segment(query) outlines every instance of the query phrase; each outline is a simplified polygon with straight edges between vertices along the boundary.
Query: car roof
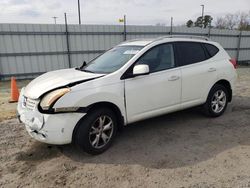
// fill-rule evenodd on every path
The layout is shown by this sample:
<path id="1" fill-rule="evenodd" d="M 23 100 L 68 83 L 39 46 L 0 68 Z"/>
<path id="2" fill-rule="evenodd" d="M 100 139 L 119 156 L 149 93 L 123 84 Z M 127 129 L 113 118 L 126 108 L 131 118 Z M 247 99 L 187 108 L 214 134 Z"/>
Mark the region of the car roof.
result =
<path id="1" fill-rule="evenodd" d="M 156 38 L 138 39 L 131 40 L 123 42 L 124 43 L 119 44 L 119 46 L 141 46 L 143 47 L 151 43 L 158 42 L 172 42 L 181 41 L 196 42 L 200 42 L 214 44 L 214 42 L 209 40 L 208 38 L 200 36 L 189 36 L 185 37 L 181 36 L 174 36 L 168 35 L 170 36 L 165 36 Z"/>

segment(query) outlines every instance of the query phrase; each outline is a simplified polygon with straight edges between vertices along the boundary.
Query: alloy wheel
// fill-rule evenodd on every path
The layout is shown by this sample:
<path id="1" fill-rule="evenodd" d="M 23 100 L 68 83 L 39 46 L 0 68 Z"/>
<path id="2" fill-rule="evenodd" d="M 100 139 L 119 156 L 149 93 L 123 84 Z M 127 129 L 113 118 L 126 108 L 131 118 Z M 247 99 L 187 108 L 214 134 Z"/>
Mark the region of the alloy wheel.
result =
<path id="1" fill-rule="evenodd" d="M 225 108 L 226 104 L 226 94 L 223 90 L 219 90 L 215 92 L 212 98 L 211 105 L 212 109 L 214 113 L 219 113 Z"/>
<path id="2" fill-rule="evenodd" d="M 101 116 L 100 116 L 95 120 L 90 129 L 89 136 L 89 140 L 92 146 L 93 147 L 97 149 L 103 148 L 110 140 L 113 134 L 113 131 L 114 127 L 112 119 L 108 116 L 107 115 L 103 115 Z"/>

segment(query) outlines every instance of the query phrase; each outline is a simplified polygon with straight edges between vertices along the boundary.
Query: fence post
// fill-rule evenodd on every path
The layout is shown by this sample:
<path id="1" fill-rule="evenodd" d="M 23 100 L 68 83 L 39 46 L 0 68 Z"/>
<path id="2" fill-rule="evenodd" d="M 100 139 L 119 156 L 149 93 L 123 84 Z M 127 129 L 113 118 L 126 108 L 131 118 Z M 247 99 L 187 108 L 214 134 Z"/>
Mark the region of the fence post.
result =
<path id="1" fill-rule="evenodd" d="M 124 36 L 124 41 L 128 40 L 127 39 L 127 35 L 126 26 L 126 15 L 124 15 L 123 24 L 124 22 L 124 34 L 123 32 Z"/>
<path id="2" fill-rule="evenodd" d="M 67 22 L 67 17 L 66 13 L 64 13 L 65 21 L 65 26 L 66 32 L 65 30 L 66 39 L 67 51 L 68 61 L 68 65 L 70 69 L 71 67 L 71 61 L 70 54 L 69 39 L 68 27 Z"/>
<path id="3" fill-rule="evenodd" d="M 208 29 L 208 35 L 207 33 L 208 38 L 210 38 L 211 32 L 211 24 Z"/>
<path id="4" fill-rule="evenodd" d="M 238 40 L 237 49 L 236 57 L 237 63 L 239 61 L 239 57 L 241 42 L 242 32 L 241 30 L 238 36 Z"/>
<path id="5" fill-rule="evenodd" d="M 170 35 L 174 34 L 173 33 L 173 17 L 171 17 L 171 22 L 170 31 Z"/>

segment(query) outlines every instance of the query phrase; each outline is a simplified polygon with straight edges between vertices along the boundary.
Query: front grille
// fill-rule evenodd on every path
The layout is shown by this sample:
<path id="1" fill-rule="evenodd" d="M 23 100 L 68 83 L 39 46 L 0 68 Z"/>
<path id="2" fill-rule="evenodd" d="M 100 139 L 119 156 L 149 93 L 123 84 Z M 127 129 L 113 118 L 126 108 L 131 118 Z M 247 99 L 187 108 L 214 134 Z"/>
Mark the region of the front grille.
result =
<path id="1" fill-rule="evenodd" d="M 36 107 L 39 102 L 39 100 L 36 100 L 29 98 L 26 97 L 25 99 L 24 106 L 25 107 L 28 109 L 33 111 Z"/>

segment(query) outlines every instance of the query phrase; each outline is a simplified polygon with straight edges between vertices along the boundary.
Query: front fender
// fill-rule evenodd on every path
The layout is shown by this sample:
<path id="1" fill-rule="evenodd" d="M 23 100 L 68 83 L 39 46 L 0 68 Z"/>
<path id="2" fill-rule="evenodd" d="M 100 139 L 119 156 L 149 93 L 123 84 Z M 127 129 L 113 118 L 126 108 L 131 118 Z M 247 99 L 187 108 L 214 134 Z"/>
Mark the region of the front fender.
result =
<path id="1" fill-rule="evenodd" d="M 54 104 L 53 108 L 58 108 L 77 107 L 87 107 L 95 103 L 102 102 L 107 102 L 112 103 L 117 106 L 120 110 L 122 114 L 123 117 L 126 117 L 126 114 L 124 100 L 124 85 L 123 81 L 120 82 L 108 85 L 100 86 L 98 87 L 85 89 L 80 87 L 72 88 L 72 91 L 68 93 L 63 96 Z"/>

